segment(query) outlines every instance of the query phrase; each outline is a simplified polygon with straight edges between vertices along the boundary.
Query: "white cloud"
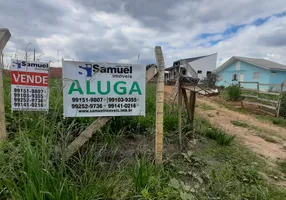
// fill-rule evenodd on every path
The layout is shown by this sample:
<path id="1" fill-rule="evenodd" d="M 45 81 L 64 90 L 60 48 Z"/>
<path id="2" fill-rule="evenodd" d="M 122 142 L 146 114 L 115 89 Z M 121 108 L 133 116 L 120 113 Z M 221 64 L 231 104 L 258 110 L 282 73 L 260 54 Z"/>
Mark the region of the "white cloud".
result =
<path id="1" fill-rule="evenodd" d="M 39 1 L 35 4 L 31 3 L 14 7 L 15 2 L 11 0 L 2 5 L 4 12 L 0 12 L 0 26 L 9 28 L 13 36 L 6 49 L 6 54 L 14 56 L 16 50 L 23 51 L 25 45 L 32 41 L 33 47 L 39 52 L 46 54 L 40 58 L 56 61 L 58 57 L 58 50 L 60 56 L 68 59 L 116 62 L 136 62 L 140 52 L 140 62 L 147 64 L 155 61 L 154 50 L 155 45 L 162 44 L 166 66 L 170 66 L 174 60 L 182 58 L 214 53 L 218 52 L 219 64 L 234 55 L 265 58 L 286 64 L 286 58 L 284 54 L 286 46 L 285 38 L 286 30 L 286 17 L 273 17 L 264 24 L 258 27 L 249 25 L 243 28 L 227 39 L 218 34 L 204 39 L 197 39 L 197 36 L 203 33 L 218 33 L 222 32 L 231 25 L 248 24 L 257 19 L 266 17 L 284 11 L 284 0 L 263 1 L 259 0 L 249 0 L 233 1 L 227 0 L 211 1 L 207 0 L 195 1 L 183 1 L 179 4 L 168 1 L 146 1 L 140 3 L 133 0 L 118 1 L 110 0 L 101 0 L 78 2 L 74 0 L 57 1 L 53 0 L 49 2 Z M 220 39 L 225 39 L 212 47 L 208 42 Z M 33 13 L 26 14 L 27 8 L 33 8 Z M 30 21 L 22 29 L 22 25 L 26 20 Z"/>

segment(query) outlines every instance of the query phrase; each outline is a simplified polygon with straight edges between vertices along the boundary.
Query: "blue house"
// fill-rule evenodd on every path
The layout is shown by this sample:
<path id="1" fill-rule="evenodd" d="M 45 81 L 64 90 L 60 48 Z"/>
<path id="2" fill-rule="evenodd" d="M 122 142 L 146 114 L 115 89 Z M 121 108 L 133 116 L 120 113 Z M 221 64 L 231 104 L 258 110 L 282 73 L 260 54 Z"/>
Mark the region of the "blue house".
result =
<path id="1" fill-rule="evenodd" d="M 286 66 L 281 64 L 264 59 L 241 57 L 233 56 L 227 61 L 214 71 L 219 77 L 219 81 L 217 82 L 217 86 L 224 86 L 226 87 L 232 84 L 238 83 L 238 81 L 245 82 L 258 82 L 261 84 L 274 84 L 271 86 L 260 86 L 260 90 L 264 90 L 269 91 L 279 90 L 279 86 L 275 86 L 275 84 L 280 84 L 286 80 Z M 257 84 L 244 83 L 241 86 L 248 89 L 257 89 Z"/>

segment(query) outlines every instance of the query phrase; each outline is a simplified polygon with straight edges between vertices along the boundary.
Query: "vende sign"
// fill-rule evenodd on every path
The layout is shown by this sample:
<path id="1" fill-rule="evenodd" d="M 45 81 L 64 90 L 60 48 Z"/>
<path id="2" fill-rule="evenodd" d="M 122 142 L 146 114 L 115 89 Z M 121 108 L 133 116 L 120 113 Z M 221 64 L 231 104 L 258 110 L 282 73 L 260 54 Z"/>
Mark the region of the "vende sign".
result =
<path id="1" fill-rule="evenodd" d="M 40 111 L 43 110 L 47 111 L 49 107 L 49 99 L 48 76 L 49 64 L 50 63 L 19 60 L 12 59 L 11 74 L 11 86 L 12 110 Z"/>
<path id="2" fill-rule="evenodd" d="M 44 73 L 26 72 L 17 71 L 13 71 L 11 72 L 12 76 L 12 84 L 19 85 L 40 86 L 48 86 L 48 74 Z"/>

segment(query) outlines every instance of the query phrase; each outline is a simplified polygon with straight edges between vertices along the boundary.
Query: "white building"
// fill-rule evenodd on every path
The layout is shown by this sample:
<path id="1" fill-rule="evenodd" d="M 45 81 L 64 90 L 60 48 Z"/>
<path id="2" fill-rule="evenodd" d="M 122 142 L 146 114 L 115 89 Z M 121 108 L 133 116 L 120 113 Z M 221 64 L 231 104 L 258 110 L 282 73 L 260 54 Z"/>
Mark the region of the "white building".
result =
<path id="1" fill-rule="evenodd" d="M 177 78 L 177 71 L 180 70 L 180 74 L 187 77 L 198 78 L 201 80 L 207 77 L 207 75 L 211 73 L 216 69 L 217 53 L 214 53 L 214 54 L 196 57 L 184 59 L 176 60 L 178 61 L 173 62 L 173 66 L 165 69 L 166 72 L 169 72 L 164 74 L 167 81 L 175 82 Z"/>

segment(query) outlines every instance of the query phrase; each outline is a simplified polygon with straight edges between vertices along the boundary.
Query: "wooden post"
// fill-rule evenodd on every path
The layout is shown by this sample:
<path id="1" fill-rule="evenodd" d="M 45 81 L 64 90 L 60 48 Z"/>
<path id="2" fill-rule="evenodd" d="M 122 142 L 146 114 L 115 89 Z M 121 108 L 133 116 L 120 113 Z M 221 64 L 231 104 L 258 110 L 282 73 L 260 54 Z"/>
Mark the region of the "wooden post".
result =
<path id="1" fill-rule="evenodd" d="M 155 149 L 155 160 L 156 164 L 162 164 L 163 160 L 163 123 L 164 103 L 164 69 L 165 67 L 163 54 L 162 50 L 160 46 L 156 46 L 155 49 L 155 53 L 158 69 L 158 76 L 156 92 L 156 128 Z"/>
<path id="2" fill-rule="evenodd" d="M 4 97 L 3 78 L 3 67 L 4 69 L 3 63 L 3 59 L 2 61 L 0 57 L 0 64 L 0 140 L 2 140 L 6 138 L 7 137 L 5 119 L 5 113 L 4 101 Z M 0 56 L 2 55 L 2 52 L 4 48 L 9 40 L 11 36 L 10 31 L 7 29 L 0 29 Z"/>
<path id="3" fill-rule="evenodd" d="M 283 83 L 282 81 L 280 92 L 279 98 L 277 106 L 277 110 L 276 117 L 279 117 L 280 115 L 281 100 L 282 99 L 283 91 L 284 83 L 285 85 L 286 81 L 284 81 Z"/>
<path id="4" fill-rule="evenodd" d="M 2 61 L 0 61 L 0 140 L 5 139 L 6 139 L 7 135 L 6 132 L 5 115 L 4 99 L 4 95 L 3 80 L 3 76 Z M 1 56 L 1 51 L 0 54 Z"/>
<path id="5" fill-rule="evenodd" d="M 191 91 L 190 96 L 189 104 L 190 114 L 191 112 L 190 120 L 192 125 L 193 125 L 194 117 L 195 108 L 196 98 L 196 93 L 195 91 Z"/>
<path id="6" fill-rule="evenodd" d="M 182 146 L 182 115 L 181 117 L 182 109 L 182 91 L 180 79 L 180 74 L 178 69 L 178 80 L 177 78 L 178 82 L 178 122 L 179 138 L 179 143 L 181 149 Z"/>
<path id="7" fill-rule="evenodd" d="M 189 121 L 191 122 L 191 111 L 189 107 L 189 102 L 187 94 L 186 89 L 182 89 L 182 93 L 184 100 L 185 105 L 187 112 Z"/>
<path id="8" fill-rule="evenodd" d="M 259 93 L 259 82 L 257 82 L 257 89 Z"/>

